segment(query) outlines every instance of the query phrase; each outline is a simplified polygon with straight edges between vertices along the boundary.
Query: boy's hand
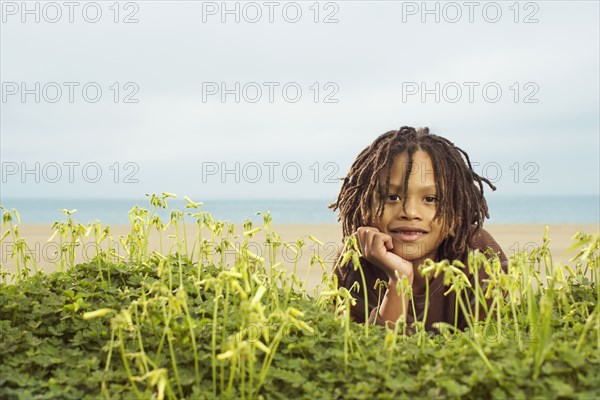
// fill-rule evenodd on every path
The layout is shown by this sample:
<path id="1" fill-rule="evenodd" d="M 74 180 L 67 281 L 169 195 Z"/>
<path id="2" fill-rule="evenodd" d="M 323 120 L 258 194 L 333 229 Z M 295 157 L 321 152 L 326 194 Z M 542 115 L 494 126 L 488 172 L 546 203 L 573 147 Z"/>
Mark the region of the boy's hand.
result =
<path id="1" fill-rule="evenodd" d="M 360 251 L 365 259 L 378 267 L 385 272 L 389 279 L 396 280 L 395 270 L 397 271 L 400 277 L 406 276 L 411 284 L 413 283 L 414 273 L 412 263 L 404 259 L 392 252 L 393 246 L 392 237 L 376 228 L 372 227 L 360 227 L 357 231 L 357 238 Z"/>

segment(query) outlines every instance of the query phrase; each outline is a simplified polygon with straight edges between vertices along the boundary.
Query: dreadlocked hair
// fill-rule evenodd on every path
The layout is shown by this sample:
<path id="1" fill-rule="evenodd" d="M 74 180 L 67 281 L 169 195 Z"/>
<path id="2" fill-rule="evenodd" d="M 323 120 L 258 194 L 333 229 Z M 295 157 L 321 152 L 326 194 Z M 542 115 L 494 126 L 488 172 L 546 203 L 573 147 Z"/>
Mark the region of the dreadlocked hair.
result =
<path id="1" fill-rule="evenodd" d="M 405 208 L 408 186 L 409 176 L 413 168 L 413 156 L 416 151 L 422 150 L 428 153 L 432 162 L 437 194 L 439 200 L 435 218 L 442 221 L 443 229 L 448 235 L 441 244 L 438 254 L 451 260 L 464 258 L 475 235 L 481 228 L 485 218 L 489 218 L 488 207 L 483 194 L 483 182 L 493 190 L 497 189 L 488 179 L 477 174 L 473 170 L 468 154 L 445 138 L 430 133 L 428 128 L 416 129 L 412 127 L 403 126 L 399 130 L 389 131 L 380 136 L 359 154 L 343 182 L 337 201 L 328 206 L 334 210 L 339 210 L 338 220 L 342 222 L 344 239 L 354 233 L 359 227 L 367 225 L 383 216 L 385 195 L 389 190 L 392 163 L 398 155 L 407 152 L 409 162 L 405 173 L 402 200 Z M 382 172 L 386 173 L 386 182 L 379 182 L 378 178 Z M 375 211 L 373 206 L 375 198 L 379 199 Z"/>

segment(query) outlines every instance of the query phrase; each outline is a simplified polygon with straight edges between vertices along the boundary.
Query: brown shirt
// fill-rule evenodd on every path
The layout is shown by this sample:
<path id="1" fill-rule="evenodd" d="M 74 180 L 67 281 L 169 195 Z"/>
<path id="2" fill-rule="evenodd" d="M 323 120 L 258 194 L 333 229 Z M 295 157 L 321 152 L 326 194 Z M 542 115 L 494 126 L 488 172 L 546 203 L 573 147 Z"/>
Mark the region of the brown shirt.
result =
<path id="1" fill-rule="evenodd" d="M 454 291 L 444 297 L 444 293 L 448 289 L 443 283 L 444 277 L 441 273 L 437 278 L 433 278 L 429 284 L 429 308 L 425 327 L 427 331 L 433 330 L 432 323 L 443 322 L 453 325 L 455 321 L 455 307 L 456 299 Z M 377 289 L 373 288 L 378 279 L 388 283 L 388 278 L 382 270 L 362 258 L 361 263 L 366 282 L 369 314 L 369 324 L 386 325 L 378 313 L 378 302 L 382 301 L 386 288 Z M 340 268 L 336 268 L 335 272 L 338 278 L 338 285 L 349 289 L 357 281 L 361 286 L 359 291 L 351 291 L 356 303 L 351 309 L 351 318 L 358 323 L 364 323 L 365 319 L 364 294 L 362 284 L 362 279 L 359 271 L 355 271 L 351 262 Z M 503 269 L 507 269 L 508 261 L 501 248 L 488 232 L 482 229 L 473 239 L 473 248 L 483 252 L 489 249 L 498 255 Z M 425 294 L 413 295 L 415 311 L 418 322 L 422 320 L 425 303 Z M 409 326 L 416 320 L 413 311 L 413 304 L 409 303 L 407 316 L 406 320 Z M 466 322 L 459 308 L 458 317 L 458 327 L 463 330 L 466 326 Z M 484 270 L 479 270 L 479 277 L 480 285 L 484 286 L 483 280 L 488 277 Z M 473 283 L 473 277 L 469 275 L 468 271 L 464 271 Z M 473 304 L 473 299 L 468 300 Z"/>

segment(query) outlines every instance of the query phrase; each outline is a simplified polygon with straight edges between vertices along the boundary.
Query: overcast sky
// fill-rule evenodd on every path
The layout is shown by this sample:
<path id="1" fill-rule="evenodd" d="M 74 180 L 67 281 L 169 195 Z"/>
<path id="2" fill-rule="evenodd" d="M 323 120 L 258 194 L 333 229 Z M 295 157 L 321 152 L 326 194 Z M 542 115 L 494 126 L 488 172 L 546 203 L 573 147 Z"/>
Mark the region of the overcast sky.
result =
<path id="1" fill-rule="evenodd" d="M 199 199 L 234 198 L 334 198 L 340 188 L 336 178 L 343 176 L 358 153 L 380 134 L 403 125 L 426 126 L 468 151 L 477 171 L 494 181 L 500 194 L 599 194 L 599 48 L 599 3 L 595 1 L 482 2 L 430 3 L 385 1 L 317 2 L 226 2 L 180 1 L 97 2 L 51 3 L 2 1 L 0 68 L 2 91 L 0 119 L 2 176 L 0 197 L 102 197 L 143 198 L 143 194 L 167 191 Z"/>

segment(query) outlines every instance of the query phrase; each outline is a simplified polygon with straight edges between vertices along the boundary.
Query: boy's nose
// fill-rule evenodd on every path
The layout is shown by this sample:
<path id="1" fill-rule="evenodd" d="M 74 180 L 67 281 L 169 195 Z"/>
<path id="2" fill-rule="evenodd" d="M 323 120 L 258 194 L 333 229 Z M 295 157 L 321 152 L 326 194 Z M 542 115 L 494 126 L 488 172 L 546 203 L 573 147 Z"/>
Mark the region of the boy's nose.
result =
<path id="1" fill-rule="evenodd" d="M 418 208 L 417 201 L 414 199 L 408 198 L 403 208 L 400 209 L 400 213 L 399 217 L 403 219 L 416 219 L 420 218 L 420 216 Z"/>

